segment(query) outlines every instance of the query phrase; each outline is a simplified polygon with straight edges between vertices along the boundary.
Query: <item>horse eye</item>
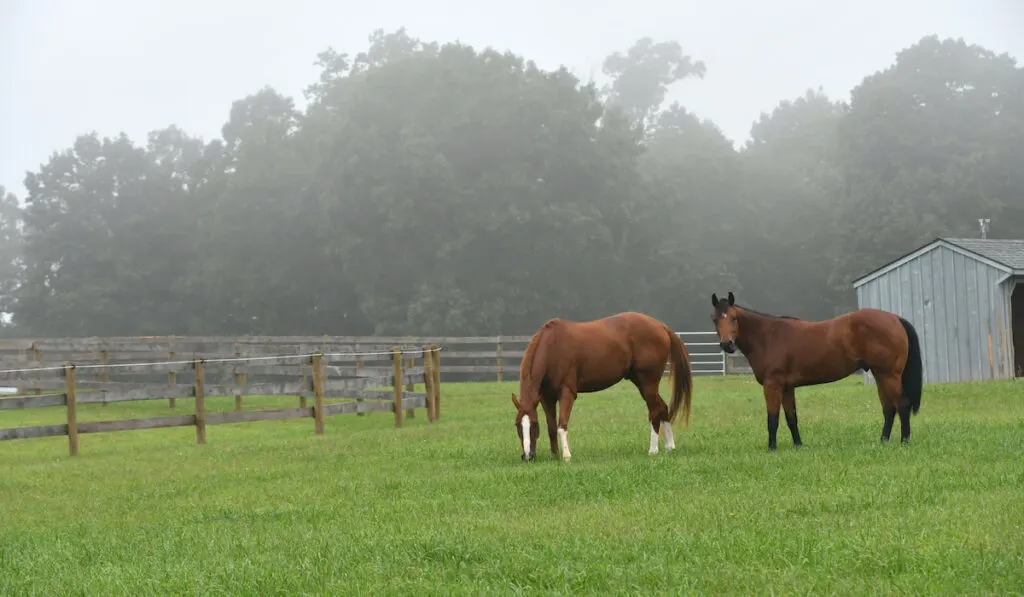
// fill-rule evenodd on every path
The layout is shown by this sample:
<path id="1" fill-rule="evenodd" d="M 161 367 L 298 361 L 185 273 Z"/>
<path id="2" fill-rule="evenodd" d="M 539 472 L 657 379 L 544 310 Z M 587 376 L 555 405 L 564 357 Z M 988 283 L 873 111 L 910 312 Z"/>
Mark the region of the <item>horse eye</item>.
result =
<path id="1" fill-rule="evenodd" d="M 732 317 L 732 322 L 735 323 L 737 322 L 738 318 L 735 316 Z"/>

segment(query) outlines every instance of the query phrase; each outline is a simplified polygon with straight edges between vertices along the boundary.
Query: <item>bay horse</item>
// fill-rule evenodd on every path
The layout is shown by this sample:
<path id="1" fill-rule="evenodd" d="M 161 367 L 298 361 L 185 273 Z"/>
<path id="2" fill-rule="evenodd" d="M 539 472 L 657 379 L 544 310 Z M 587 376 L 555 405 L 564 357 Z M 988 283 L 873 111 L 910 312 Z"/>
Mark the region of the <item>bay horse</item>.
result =
<path id="1" fill-rule="evenodd" d="M 876 381 L 884 418 L 880 442 L 888 442 L 896 413 L 900 414 L 901 442 L 907 445 L 910 435 L 910 415 L 920 409 L 923 373 L 919 338 L 913 325 L 905 319 L 892 313 L 872 308 L 864 308 L 823 321 L 806 321 L 791 317 L 768 315 L 735 305 L 735 298 L 731 290 L 723 300 L 713 293 L 711 299 L 714 309 L 712 315 L 722 351 L 731 354 L 739 349 L 749 362 L 758 383 L 762 385 L 767 410 L 768 450 L 775 451 L 780 403 L 796 448 L 802 445 L 798 428 L 794 388 L 834 382 L 860 370 L 871 372 Z"/>
<path id="2" fill-rule="evenodd" d="M 556 405 L 559 410 L 557 418 L 557 436 L 561 441 L 561 457 L 565 461 L 572 459 L 567 438 L 568 420 L 578 393 L 596 392 L 609 388 L 625 378 L 635 385 L 646 403 L 651 432 L 650 454 L 657 454 L 659 445 L 659 431 L 663 429 L 666 453 L 675 448 L 672 426 L 682 405 L 687 430 L 689 425 L 692 391 L 692 376 L 689 353 L 678 335 L 662 322 L 642 313 L 625 312 L 592 321 L 576 322 L 558 318 L 548 320 L 530 340 L 521 363 L 519 397 L 512 393 L 512 402 L 516 408 L 515 425 L 524 460 L 535 460 L 540 427 L 537 417 L 537 405 L 541 403 L 545 412 L 552 455 L 557 458 L 556 425 Z M 667 361 L 671 358 L 673 384 L 671 406 L 667 406 L 658 391 Z"/>

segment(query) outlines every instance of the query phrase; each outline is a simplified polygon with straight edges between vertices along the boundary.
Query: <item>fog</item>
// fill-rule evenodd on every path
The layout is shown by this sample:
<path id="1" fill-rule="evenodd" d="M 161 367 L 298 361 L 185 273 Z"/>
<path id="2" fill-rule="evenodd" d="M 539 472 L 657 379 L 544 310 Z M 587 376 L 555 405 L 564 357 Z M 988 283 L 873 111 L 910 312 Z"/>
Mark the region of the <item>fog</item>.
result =
<path id="1" fill-rule="evenodd" d="M 0 219 L 0 308 L 10 316 L 5 334 L 223 333 L 525 333 L 548 317 L 591 318 L 626 309 L 645 310 L 679 327 L 704 327 L 710 292 L 734 289 L 746 304 L 803 317 L 825 317 L 852 307 L 851 279 L 939 235 L 977 235 L 977 217 L 991 217 L 990 237 L 1005 237 L 1024 229 L 1024 184 L 1019 167 L 1024 121 L 1021 69 L 1013 59 L 1024 54 L 1024 8 L 1010 0 L 936 3 L 702 2 L 386 2 L 365 5 L 333 2 L 7 2 L 3 3 L 0 42 L 0 182 L 7 196 Z M 316 61 L 328 47 L 348 56 L 342 69 Z M 608 59 L 618 52 L 625 66 L 617 72 Z M 929 81 L 947 80 L 942 98 Z M 542 75 L 517 60 L 535 61 Z"/>

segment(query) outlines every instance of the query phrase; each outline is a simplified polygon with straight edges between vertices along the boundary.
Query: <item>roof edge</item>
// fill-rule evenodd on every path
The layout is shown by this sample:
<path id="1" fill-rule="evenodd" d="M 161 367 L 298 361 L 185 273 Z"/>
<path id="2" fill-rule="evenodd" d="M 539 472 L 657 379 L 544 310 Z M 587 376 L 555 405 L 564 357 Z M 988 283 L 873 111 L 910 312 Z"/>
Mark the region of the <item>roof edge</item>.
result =
<path id="1" fill-rule="evenodd" d="M 980 262 L 1008 274 L 1012 274 L 1016 271 L 1006 265 L 949 241 L 942 237 L 938 237 L 928 243 L 853 280 L 852 284 L 855 289 L 939 247 L 943 247 Z"/>

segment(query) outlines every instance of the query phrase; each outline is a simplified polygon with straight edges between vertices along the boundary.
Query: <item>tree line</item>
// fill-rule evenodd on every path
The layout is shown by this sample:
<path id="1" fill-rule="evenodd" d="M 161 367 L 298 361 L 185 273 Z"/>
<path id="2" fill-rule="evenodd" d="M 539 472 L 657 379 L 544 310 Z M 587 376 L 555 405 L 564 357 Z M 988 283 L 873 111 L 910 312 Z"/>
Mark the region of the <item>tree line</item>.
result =
<path id="1" fill-rule="evenodd" d="M 647 312 L 682 330 L 709 330 L 710 293 L 734 290 L 740 302 L 761 310 L 814 320 L 855 308 L 851 280 L 939 235 L 976 236 L 979 216 L 991 218 L 990 237 L 1024 235 L 1024 72 L 1012 57 L 958 40 L 927 36 L 897 54 L 894 64 L 863 79 L 844 103 L 815 90 L 782 102 L 752 124 L 750 141 L 738 149 L 714 124 L 664 99 L 674 83 L 704 76 L 708 67 L 675 42 L 644 39 L 603 61 L 608 84 L 583 83 L 564 68 L 545 70 L 523 56 L 455 43 L 424 42 L 400 30 L 373 33 L 365 50 L 352 56 L 329 49 L 316 56 L 320 76 L 305 89 L 306 109 L 268 86 L 233 103 L 220 137 L 206 142 L 174 126 L 151 132 L 143 144 L 85 133 L 26 176 L 24 204 L 0 188 L 0 307 L 9 316 L 3 334 L 23 336 L 162 334 L 529 334 L 547 318 L 591 319 L 627 309 Z"/>

